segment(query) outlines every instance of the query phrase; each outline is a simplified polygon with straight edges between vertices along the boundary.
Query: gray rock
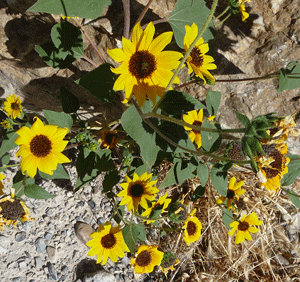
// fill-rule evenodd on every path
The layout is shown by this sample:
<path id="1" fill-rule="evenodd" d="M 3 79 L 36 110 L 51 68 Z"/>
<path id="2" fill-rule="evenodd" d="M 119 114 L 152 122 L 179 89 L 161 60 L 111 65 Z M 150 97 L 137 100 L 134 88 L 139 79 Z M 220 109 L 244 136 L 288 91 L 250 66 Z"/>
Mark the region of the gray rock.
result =
<path id="1" fill-rule="evenodd" d="M 0 244 L 3 245 L 7 245 L 10 241 L 9 237 L 3 236 L 5 235 L 0 235 Z"/>
<path id="2" fill-rule="evenodd" d="M 16 233 L 15 238 L 16 241 L 19 242 L 23 241 L 26 237 L 26 233 L 22 231 L 23 232 L 20 232 Z"/>
<path id="3" fill-rule="evenodd" d="M 68 267 L 65 265 L 61 267 L 61 272 L 63 273 L 67 273 L 68 271 Z"/>
<path id="4" fill-rule="evenodd" d="M 45 241 L 43 238 L 39 237 L 35 242 L 36 249 L 38 253 L 42 253 L 46 250 L 46 246 Z"/>
<path id="5" fill-rule="evenodd" d="M 22 227 L 25 231 L 29 229 L 30 228 L 32 224 L 31 221 L 27 221 L 23 223 L 25 224 L 22 225 Z"/>
<path id="6" fill-rule="evenodd" d="M 46 211 L 46 213 L 49 217 L 50 216 L 53 214 L 53 210 L 50 208 L 49 207 Z"/>
<path id="7" fill-rule="evenodd" d="M 49 246 L 46 248 L 48 256 L 51 261 L 55 259 L 55 257 L 56 249 L 54 247 L 50 246 Z"/>
<path id="8" fill-rule="evenodd" d="M 20 271 L 24 271 L 27 267 L 27 263 L 24 261 L 20 261 L 18 264 L 19 269 Z"/>
<path id="9" fill-rule="evenodd" d="M 42 260 L 39 256 L 34 258 L 35 263 L 35 267 L 38 269 L 41 269 L 43 264 L 43 261 Z"/>
<path id="10" fill-rule="evenodd" d="M 50 278 L 54 279 L 52 280 L 57 280 L 57 274 L 54 267 L 52 263 L 48 262 L 47 265 L 49 273 Z"/>
<path id="11" fill-rule="evenodd" d="M 93 200 L 89 200 L 88 203 L 89 207 L 92 209 L 94 209 L 96 206 L 95 202 Z"/>
<path id="12" fill-rule="evenodd" d="M 92 239 L 89 235 L 93 232 L 95 232 L 95 231 L 89 224 L 82 222 L 77 222 L 74 227 L 75 231 L 75 233 L 78 239 L 84 244 L 85 244 Z"/>
<path id="13" fill-rule="evenodd" d="M 52 239 L 53 235 L 51 232 L 46 232 L 44 236 L 45 240 L 51 241 L 50 240 Z"/>
<path id="14" fill-rule="evenodd" d="M 61 281 L 65 281 L 67 277 L 63 275 L 60 277 L 60 278 Z"/>
<path id="15" fill-rule="evenodd" d="M 20 281 L 20 277 L 16 277 L 11 280 L 14 282 L 19 282 Z"/>

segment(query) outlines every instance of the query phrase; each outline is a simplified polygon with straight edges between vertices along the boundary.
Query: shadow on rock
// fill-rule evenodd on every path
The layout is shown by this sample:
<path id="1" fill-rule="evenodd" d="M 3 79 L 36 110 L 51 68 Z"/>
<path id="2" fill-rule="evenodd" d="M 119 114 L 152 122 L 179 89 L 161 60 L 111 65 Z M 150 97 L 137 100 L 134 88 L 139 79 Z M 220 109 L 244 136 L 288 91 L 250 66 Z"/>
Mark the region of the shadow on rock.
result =
<path id="1" fill-rule="evenodd" d="M 96 264 L 96 260 L 88 259 L 84 259 L 80 261 L 76 268 L 76 280 L 80 279 L 80 280 L 84 281 L 86 276 L 91 276 L 95 274 L 99 271 L 103 269 L 103 268 L 100 264 Z"/>

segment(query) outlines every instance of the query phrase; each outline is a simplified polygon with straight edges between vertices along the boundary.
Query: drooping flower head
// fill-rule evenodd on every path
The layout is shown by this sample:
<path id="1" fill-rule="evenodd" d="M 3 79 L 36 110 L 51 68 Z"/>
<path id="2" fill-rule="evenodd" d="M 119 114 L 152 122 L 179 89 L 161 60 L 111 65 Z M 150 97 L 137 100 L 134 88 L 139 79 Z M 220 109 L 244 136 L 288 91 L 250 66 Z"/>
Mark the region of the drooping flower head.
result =
<path id="1" fill-rule="evenodd" d="M 64 141 L 63 139 L 69 130 L 66 128 L 59 128 L 55 125 L 44 125 L 42 121 L 39 118 L 35 117 L 35 121 L 31 127 L 31 128 L 24 126 L 16 132 L 19 136 L 15 141 L 16 144 L 20 146 L 17 156 L 21 156 L 21 169 L 24 174 L 25 172 L 32 178 L 36 175 L 37 169 L 52 176 L 54 170 L 56 170 L 58 163 L 65 163 L 70 161 L 66 156 L 61 153 L 67 145 L 68 141 Z"/>
<path id="2" fill-rule="evenodd" d="M 12 224 L 15 228 L 17 224 L 17 220 L 22 220 L 24 222 L 29 220 L 33 220 L 30 217 L 29 209 L 28 208 L 23 201 L 15 198 L 15 191 L 12 187 L 11 190 L 11 194 L 7 196 L 0 199 L 0 230 L 4 230 L 4 226 L 8 226 Z"/>
<path id="3" fill-rule="evenodd" d="M 196 211 L 196 209 L 194 209 L 187 217 L 186 221 L 184 223 L 184 236 L 183 238 L 186 243 L 188 246 L 199 239 L 201 235 L 202 225 L 199 219 L 195 216 L 194 215 Z"/>
<path id="4" fill-rule="evenodd" d="M 169 205 L 172 200 L 170 199 L 166 199 L 168 195 L 168 193 L 164 193 L 166 194 L 162 197 L 160 196 L 158 200 L 155 202 L 151 202 L 152 206 L 147 208 L 141 215 L 145 217 L 149 217 L 152 216 L 153 211 L 157 208 L 161 208 L 160 213 L 163 213 L 165 210 Z M 155 220 L 147 220 L 147 224 L 149 224 L 155 222 Z"/>
<path id="5" fill-rule="evenodd" d="M 227 198 L 227 206 L 228 210 L 231 210 L 233 207 L 233 202 L 238 201 L 239 199 L 239 195 L 243 195 L 245 192 L 245 190 L 240 188 L 244 185 L 244 181 L 241 181 L 237 183 L 234 182 L 236 182 L 236 178 L 234 177 L 232 177 L 229 182 L 228 188 L 227 191 L 227 197 L 221 196 L 216 200 L 217 204 L 221 204 L 225 202 Z"/>
<path id="6" fill-rule="evenodd" d="M 199 109 L 201 110 L 193 110 L 183 115 L 183 120 L 187 123 L 198 126 L 201 126 L 204 120 L 203 113 L 203 109 Z M 184 129 L 191 132 L 189 132 L 189 137 L 192 142 L 195 142 L 199 149 L 202 145 L 202 141 L 201 132 L 197 130 L 193 129 L 190 128 L 185 126 Z M 211 120 L 215 118 L 215 116 L 212 116 L 207 119 L 210 120 Z"/>
<path id="7" fill-rule="evenodd" d="M 140 204 L 144 209 L 148 209 L 147 200 L 152 201 L 155 199 L 155 195 L 160 191 L 156 187 L 152 186 L 157 182 L 157 180 L 151 181 L 152 175 L 146 172 L 139 177 L 135 172 L 132 180 L 126 175 L 126 182 L 119 185 L 124 189 L 116 196 L 123 198 L 119 205 L 123 205 L 127 204 L 127 211 L 133 210 L 135 214 Z"/>
<path id="8" fill-rule="evenodd" d="M 174 266 L 176 266 L 179 262 L 179 261 L 176 256 L 171 252 L 164 252 L 164 255 L 162 261 L 160 265 L 160 269 L 166 276 L 169 271 L 170 270 L 174 270 Z"/>
<path id="9" fill-rule="evenodd" d="M 128 102 L 134 94 L 140 107 L 143 105 L 147 96 L 155 105 L 156 101 L 156 96 L 162 96 L 163 93 L 173 74 L 172 70 L 177 68 L 179 64 L 179 60 L 182 56 L 181 53 L 173 51 L 162 51 L 171 41 L 174 32 L 164 32 L 153 40 L 155 29 L 153 24 L 151 21 L 143 31 L 139 22 L 134 28 L 132 36 L 132 43 L 130 40 L 123 37 L 122 40 L 123 49 L 117 49 L 107 50 L 108 54 L 117 62 L 122 64 L 117 68 L 111 68 L 112 72 L 120 75 L 115 82 L 113 89 L 117 91 L 125 89 L 125 98 L 124 103 Z M 179 79 L 177 76 L 173 83 L 180 83 Z"/>
<path id="10" fill-rule="evenodd" d="M 252 241 L 252 237 L 250 233 L 257 233 L 259 230 L 255 227 L 251 225 L 260 225 L 264 222 L 260 220 L 259 221 L 255 212 L 252 212 L 249 216 L 243 215 L 240 221 L 234 221 L 228 225 L 233 228 L 228 232 L 228 235 L 233 236 L 233 234 L 237 231 L 235 242 L 237 244 L 243 243 L 245 239 L 249 241 Z"/>
<path id="11" fill-rule="evenodd" d="M 9 95 L 4 103 L 4 107 L 3 109 L 7 114 L 7 115 L 13 119 L 16 119 L 17 117 L 21 117 L 22 109 L 21 102 L 22 104 L 22 102 L 19 96 L 15 96 L 15 94 L 11 95 Z"/>
<path id="12" fill-rule="evenodd" d="M 86 243 L 87 246 L 92 248 L 88 251 L 88 256 L 92 256 L 97 255 L 97 262 L 95 263 L 100 263 L 102 260 L 102 265 L 106 264 L 108 258 L 110 258 L 113 262 L 117 262 L 118 257 L 122 258 L 125 256 L 125 252 L 129 252 L 129 249 L 124 241 L 123 235 L 119 225 L 116 227 L 111 227 L 111 224 L 107 221 L 104 226 L 100 225 L 97 232 L 90 233 L 91 240 Z"/>
<path id="13" fill-rule="evenodd" d="M 288 146 L 285 144 L 280 144 L 276 145 L 264 145 L 262 146 L 267 156 L 261 156 L 256 159 L 258 163 L 258 167 L 259 171 L 258 174 L 260 185 L 264 187 L 271 192 L 275 192 L 279 190 L 281 186 L 281 180 L 284 174 L 288 173 L 288 169 L 287 165 L 291 159 L 285 156 L 287 152 Z"/>
<path id="14" fill-rule="evenodd" d="M 120 142 L 119 141 L 117 137 L 117 132 L 116 130 L 112 131 L 107 130 L 103 130 L 101 137 L 102 138 L 98 140 L 99 145 L 101 142 L 105 148 L 109 149 L 114 148 L 116 143 Z"/>
<path id="15" fill-rule="evenodd" d="M 159 247 L 154 245 L 150 246 L 146 245 L 141 245 L 138 249 L 135 259 L 131 259 L 131 263 L 134 267 L 134 271 L 137 273 L 149 273 L 153 271 L 155 266 L 160 264 L 163 258 L 164 253 L 156 249 Z"/>
<path id="16" fill-rule="evenodd" d="M 194 71 L 195 75 L 199 77 L 206 83 L 205 77 L 208 78 L 214 85 L 215 79 L 208 70 L 212 70 L 218 67 L 213 63 L 214 61 L 213 57 L 205 54 L 209 51 L 208 43 L 204 43 L 204 39 L 201 37 L 197 42 L 190 54 L 187 60 L 188 70 L 189 75 Z M 186 52 L 196 38 L 198 34 L 198 27 L 194 22 L 191 27 L 185 24 L 185 28 L 186 32 L 184 39 L 184 46 Z"/>

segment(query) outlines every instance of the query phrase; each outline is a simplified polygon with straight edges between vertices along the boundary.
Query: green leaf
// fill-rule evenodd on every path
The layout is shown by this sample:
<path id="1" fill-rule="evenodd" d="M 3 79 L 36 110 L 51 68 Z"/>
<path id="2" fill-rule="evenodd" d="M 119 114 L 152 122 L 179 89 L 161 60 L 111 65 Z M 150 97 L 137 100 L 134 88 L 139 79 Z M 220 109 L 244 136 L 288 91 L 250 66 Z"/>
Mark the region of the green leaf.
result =
<path id="1" fill-rule="evenodd" d="M 142 121 L 142 119 L 134 106 L 132 105 L 124 112 L 121 118 L 121 123 L 124 129 L 131 138 L 135 140 L 138 144 L 141 150 L 141 155 L 146 163 L 147 163 L 150 168 L 155 163 L 157 155 L 160 149 L 156 144 L 154 131 L 148 125 Z"/>
<path id="2" fill-rule="evenodd" d="M 296 64 L 297 62 L 298 61 L 293 61 L 289 63 L 286 69 L 282 68 L 280 69 L 279 84 L 278 92 L 281 92 L 288 89 L 291 90 L 300 87 L 300 64 Z"/>
<path id="3" fill-rule="evenodd" d="M 11 156 L 11 154 L 6 154 L 8 155 L 3 156 L 1 160 L 2 164 L 3 165 L 7 165 L 9 163 Z"/>
<path id="4" fill-rule="evenodd" d="M 192 173 L 196 170 L 198 163 L 197 159 L 194 157 L 192 157 L 191 160 L 179 160 L 179 161 L 175 163 L 175 175 L 176 181 L 180 186 L 185 180 L 193 178 L 196 176 Z"/>
<path id="5" fill-rule="evenodd" d="M 234 221 L 233 219 L 233 215 L 232 211 L 229 211 L 226 209 L 223 210 L 222 220 L 224 224 L 227 228 L 232 229 L 230 228 L 233 228 L 228 225 Z"/>
<path id="6" fill-rule="evenodd" d="M 120 178 L 119 172 L 116 170 L 111 170 L 113 171 L 108 171 L 105 176 L 102 184 L 103 188 L 103 192 L 106 193 L 112 190 L 113 187 L 119 182 Z"/>
<path id="7" fill-rule="evenodd" d="M 177 115 L 181 114 L 186 113 L 195 109 L 205 109 L 205 106 L 200 102 L 199 101 L 188 94 L 174 90 L 170 90 L 172 91 L 168 91 L 165 97 L 160 105 L 160 108 L 168 114 L 171 115 Z"/>
<path id="8" fill-rule="evenodd" d="M 90 174 L 87 174 L 81 177 L 78 177 L 75 187 L 75 191 L 77 191 L 82 188 L 86 185 L 88 184 L 97 177 L 100 173 L 98 170 L 99 169 L 92 169 L 94 170 L 90 171 Z"/>
<path id="9" fill-rule="evenodd" d="M 294 183 L 298 176 L 299 177 L 300 175 L 300 156 L 292 156 L 298 158 L 298 160 L 292 160 L 292 157 L 289 155 L 287 155 L 291 160 L 288 165 L 288 173 L 283 176 L 281 183 L 282 186 L 288 186 Z"/>
<path id="10" fill-rule="evenodd" d="M 138 239 L 144 242 L 146 241 L 146 234 L 145 227 L 137 225 L 136 224 L 137 229 L 138 227 L 139 233 Z"/>
<path id="11" fill-rule="evenodd" d="M 131 253 L 134 253 L 135 251 L 136 243 L 140 233 L 140 229 L 137 225 L 133 224 L 131 226 L 129 225 L 125 226 L 122 230 L 122 235 L 123 233 L 124 240 L 129 249 Z"/>
<path id="12" fill-rule="evenodd" d="M 217 140 L 221 137 L 220 136 L 218 133 L 214 132 L 201 131 L 202 143 L 202 148 L 207 151 L 211 151 L 211 149 L 214 149 L 214 151 L 217 149 L 215 145 L 221 142 L 219 141 L 221 140 Z M 216 125 L 212 122 L 207 119 L 206 118 L 202 124 L 203 129 L 204 128 L 217 129 Z"/>
<path id="13" fill-rule="evenodd" d="M 47 199 L 56 197 L 57 196 L 53 195 L 48 192 L 43 188 L 35 184 L 30 184 L 25 186 L 24 194 L 29 198 L 38 199 Z"/>
<path id="14" fill-rule="evenodd" d="M 172 185 L 176 184 L 175 171 L 175 165 L 173 165 L 162 182 L 159 187 L 160 191 L 161 190 L 166 187 L 172 186 Z"/>
<path id="15" fill-rule="evenodd" d="M 251 122 L 247 116 L 240 113 L 236 111 L 235 110 L 236 115 L 239 120 L 246 128 L 250 126 Z"/>
<path id="16" fill-rule="evenodd" d="M 178 46 L 183 49 L 184 48 L 183 43 L 184 38 L 185 34 L 185 24 L 190 26 L 195 22 L 198 26 L 198 30 L 199 32 L 207 19 L 210 11 L 206 6 L 205 0 L 178 0 L 168 20 L 171 26 L 174 33 L 175 39 Z M 214 38 L 212 31 L 214 30 L 213 22 L 210 22 L 202 37 L 207 41 Z"/>
<path id="17" fill-rule="evenodd" d="M 99 99 L 104 102 L 110 103 L 114 98 L 117 92 L 113 91 L 113 86 L 114 84 L 116 79 L 116 75 L 110 70 L 111 65 L 109 64 L 104 64 L 93 70 L 83 77 L 76 81 L 76 83 L 77 83 L 88 90 L 88 91 Z"/>
<path id="18" fill-rule="evenodd" d="M 97 150 L 96 155 L 94 167 L 98 169 L 100 171 L 109 171 L 114 169 L 114 164 L 111 155 L 111 151 L 108 149 L 103 149 L 105 150 L 98 151 Z"/>
<path id="19" fill-rule="evenodd" d="M 57 168 L 54 172 L 53 170 L 53 175 L 50 175 L 43 172 L 39 171 L 40 176 L 45 179 L 70 179 L 70 177 L 64 168 L 62 164 L 58 164 L 57 167 Z"/>
<path id="20" fill-rule="evenodd" d="M 15 143 L 14 142 L 18 135 L 15 131 L 11 131 L 13 132 L 7 132 L 6 135 L 3 140 L 0 149 L 0 158 L 7 152 L 17 147 L 18 145 Z"/>
<path id="21" fill-rule="evenodd" d="M 191 197 L 191 201 L 193 201 L 193 202 L 200 198 L 201 197 L 205 194 L 205 186 L 203 186 L 199 185 L 195 190 L 192 195 Z"/>
<path id="22" fill-rule="evenodd" d="M 210 115 L 211 116 L 216 115 L 221 101 L 221 92 L 217 91 L 209 91 L 207 92 L 206 103 L 207 109 Z"/>
<path id="23" fill-rule="evenodd" d="M 94 19 L 101 16 L 106 6 L 111 4 L 111 0 L 84 0 L 86 1 L 78 0 L 40 0 L 32 6 L 28 11 L 34 12 L 38 12 L 47 13 L 58 15 L 62 14 L 66 16 L 86 18 L 90 19 Z"/>
<path id="24" fill-rule="evenodd" d="M 300 197 L 296 192 L 286 189 L 285 190 L 288 194 L 290 199 L 295 206 L 300 209 L 300 201 L 299 197 Z"/>
<path id="25" fill-rule="evenodd" d="M 207 165 L 200 163 L 199 164 L 197 167 L 197 174 L 200 180 L 202 186 L 206 186 L 205 185 L 208 179 L 209 175 L 209 171 Z"/>
<path id="26" fill-rule="evenodd" d="M 64 87 L 62 86 L 60 89 L 60 93 L 62 105 L 63 111 L 68 114 L 72 113 L 76 113 L 80 106 L 79 100 L 78 99 L 74 94 Z"/>
<path id="27" fill-rule="evenodd" d="M 65 127 L 71 130 L 73 124 L 73 120 L 71 116 L 68 114 L 61 112 L 56 112 L 48 110 L 43 110 L 45 117 L 50 125 L 56 125 L 60 128 L 64 128 Z"/>
<path id="28" fill-rule="evenodd" d="M 210 173 L 211 177 L 212 184 L 214 187 L 219 193 L 221 195 L 225 197 L 227 196 L 228 178 L 227 174 L 228 174 L 226 165 L 224 165 L 220 163 L 218 163 L 213 166 Z"/>
<path id="29" fill-rule="evenodd" d="M 35 179 L 33 178 L 28 178 L 24 175 L 22 173 L 20 169 L 19 169 L 15 175 L 13 179 L 13 188 L 15 189 L 16 197 L 20 198 L 23 194 L 24 196 L 24 191 L 25 189 L 23 185 L 26 185 L 35 184 Z"/>
<path id="30" fill-rule="evenodd" d="M 84 54 L 83 45 L 83 41 L 81 32 L 77 27 L 70 23 L 66 21 L 64 21 L 56 24 L 52 27 L 51 32 L 51 38 L 56 48 L 60 50 L 62 52 L 66 53 L 66 57 L 68 54 L 77 59 L 82 57 Z"/>

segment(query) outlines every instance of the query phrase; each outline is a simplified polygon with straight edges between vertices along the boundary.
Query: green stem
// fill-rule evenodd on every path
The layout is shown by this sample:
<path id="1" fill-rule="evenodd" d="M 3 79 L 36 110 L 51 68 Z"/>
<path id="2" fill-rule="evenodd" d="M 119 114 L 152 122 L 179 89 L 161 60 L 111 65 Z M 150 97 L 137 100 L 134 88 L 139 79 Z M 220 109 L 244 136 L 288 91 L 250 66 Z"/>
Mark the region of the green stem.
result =
<path id="1" fill-rule="evenodd" d="M 167 92 L 173 83 L 179 72 L 186 61 L 189 55 L 196 44 L 201 37 L 208 26 L 212 18 L 214 13 L 217 6 L 218 0 L 214 0 L 212 5 L 211 10 L 205 23 L 200 31 L 198 35 L 193 42 L 185 54 L 179 65 L 175 71 L 164 92 L 164 93 L 153 109 L 152 112 L 156 112 L 164 98 Z"/>
<path id="2" fill-rule="evenodd" d="M 5 169 L 6 168 L 19 166 L 21 164 L 17 163 L 19 164 L 6 165 L 2 165 L 4 166 L 0 167 L 0 169 Z"/>
<path id="3" fill-rule="evenodd" d="M 228 7 L 220 14 L 216 17 L 215 16 L 215 20 L 216 20 L 223 16 L 230 8 L 230 6 L 226 6 Z"/>
<path id="4" fill-rule="evenodd" d="M 217 25 L 214 27 L 216 28 L 225 22 L 231 15 L 231 13 L 230 13 L 224 18 L 226 19 L 224 19 Z"/>
<path id="5" fill-rule="evenodd" d="M 128 224 L 119 212 L 118 209 L 116 202 L 114 197 L 112 198 L 115 209 L 116 214 L 117 214 L 120 219 L 124 224 L 124 225 Z"/>

